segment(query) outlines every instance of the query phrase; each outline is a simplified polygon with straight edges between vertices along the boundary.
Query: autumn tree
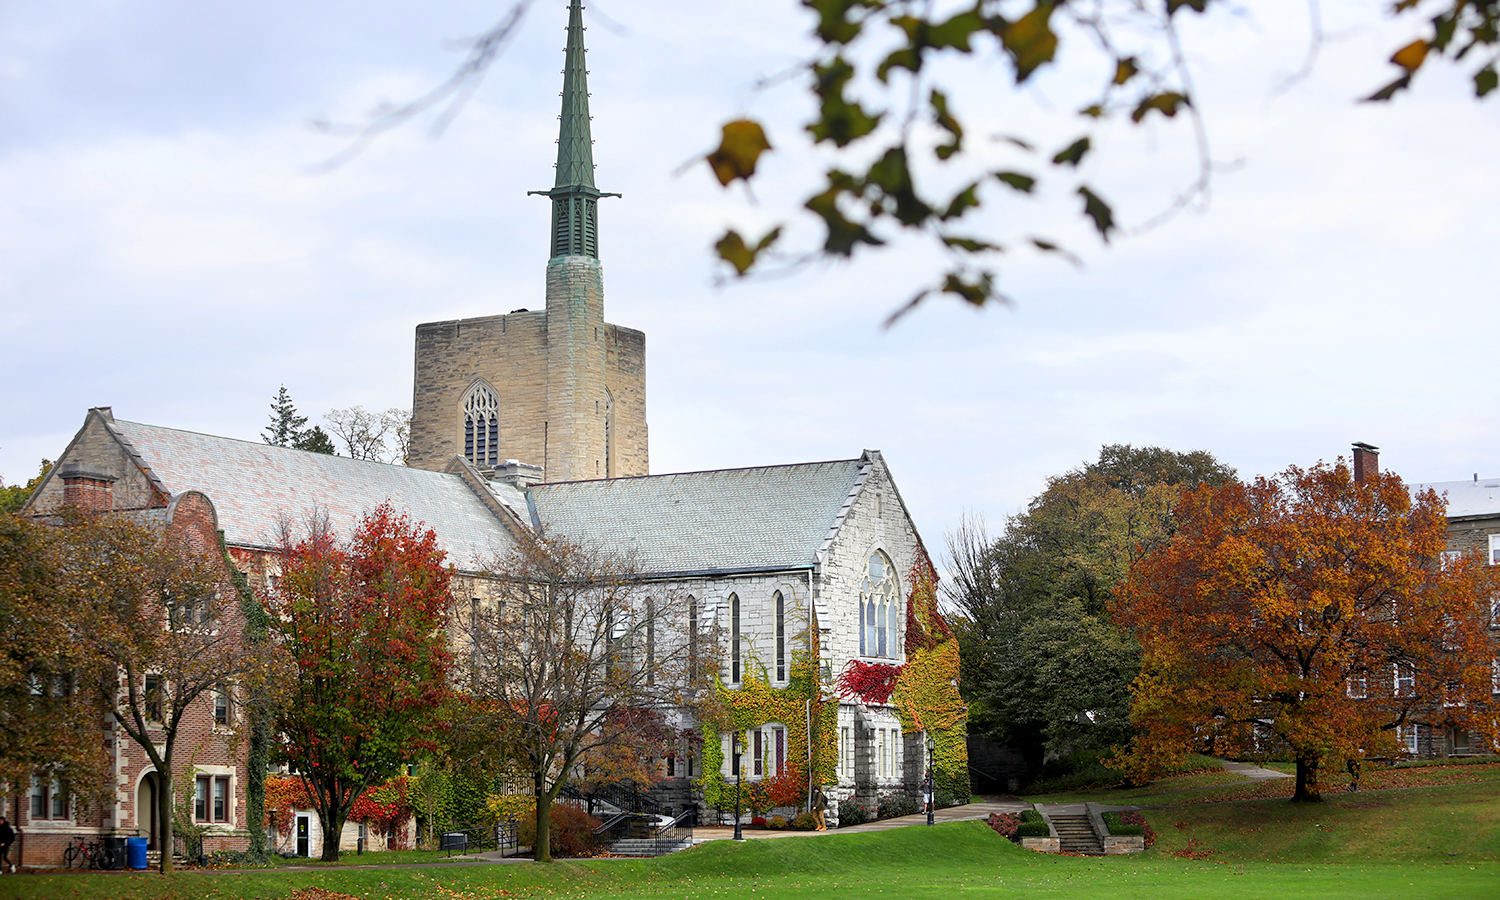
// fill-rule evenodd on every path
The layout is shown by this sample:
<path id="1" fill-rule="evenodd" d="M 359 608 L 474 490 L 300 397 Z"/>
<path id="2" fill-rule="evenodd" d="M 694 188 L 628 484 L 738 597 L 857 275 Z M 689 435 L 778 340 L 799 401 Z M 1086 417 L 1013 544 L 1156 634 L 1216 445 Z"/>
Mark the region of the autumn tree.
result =
<path id="1" fill-rule="evenodd" d="M 280 581 L 264 598 L 288 670 L 276 722 L 283 741 L 278 754 L 299 776 L 317 812 L 324 836 L 322 860 L 337 861 L 342 828 L 363 791 L 396 775 L 424 743 L 424 735 L 447 692 L 450 653 L 444 624 L 451 605 L 450 576 L 434 532 L 383 504 L 365 516 L 347 543 L 337 541 L 324 515 L 311 516 L 305 536 L 299 540 L 284 526 L 279 556 Z"/>
<path id="2" fill-rule="evenodd" d="M 44 458 L 40 464 L 38 474 L 29 480 L 23 485 L 6 485 L 0 479 L 0 513 L 16 513 L 21 511 L 36 488 L 52 467 L 53 461 Z"/>
<path id="3" fill-rule="evenodd" d="M 1105 748 L 1128 739 L 1129 686 L 1138 671 L 1139 648 L 1109 619 L 1108 608 L 1116 586 L 1139 556 L 1171 533 L 1171 511 L 1185 487 L 1226 482 L 1234 473 L 1205 452 L 1180 453 L 1159 448 L 1109 445 L 1102 448 L 1098 460 L 1057 477 L 992 539 L 981 519 L 968 518 L 947 539 L 949 577 L 944 592 L 960 614 L 951 619 L 960 638 L 963 694 L 970 707 L 970 731 L 1021 751 L 1034 778 L 1046 754 Z"/>
<path id="4" fill-rule="evenodd" d="M 230 589 L 222 547 L 198 547 L 182 534 L 116 514 L 100 514 L 66 510 L 53 536 L 62 565 L 59 587 L 79 612 L 71 639 L 82 644 L 99 662 L 104 673 L 98 686 L 109 714 L 152 764 L 158 781 L 156 795 L 165 848 L 172 846 L 177 751 L 191 708 L 221 693 L 226 709 L 232 706 L 236 680 L 258 665 L 259 658 L 244 640 L 245 613 L 238 594 Z M 161 871 L 172 871 L 172 853 L 161 853 Z M 235 746 L 241 741 L 232 729 L 218 739 Z"/>
<path id="5" fill-rule="evenodd" d="M 1296 800 L 1319 800 L 1321 771 L 1345 759 L 1397 753 L 1395 729 L 1415 721 L 1439 721 L 1495 737 L 1487 614 L 1495 579 L 1478 558 L 1445 559 L 1445 503 L 1430 490 L 1413 498 L 1395 474 L 1373 475 L 1357 484 L 1342 460 L 1246 483 L 1229 482 L 1188 492 L 1177 506 L 1172 539 L 1138 562 L 1118 592 L 1117 619 L 1136 634 L 1144 651 L 1131 714 L 1137 732 L 1125 761 L 1136 774 L 1149 778 L 1195 747 L 1222 753 L 1249 753 L 1284 742 L 1296 759 Z"/>
<path id="6" fill-rule="evenodd" d="M 107 784 L 109 759 L 99 738 L 97 723 L 104 712 L 100 694 L 87 679 L 103 665 L 91 646 L 76 638 L 84 623 L 85 609 L 64 590 L 66 562 L 55 539 L 57 530 L 0 512 L 0 713 L 0 782 L 24 786 L 34 776 L 68 783 L 76 794 L 97 795 Z"/>
<path id="7" fill-rule="evenodd" d="M 583 766 L 614 767 L 619 748 L 639 749 L 648 732 L 642 725 L 693 705 L 697 683 L 708 666 L 694 666 L 691 655 L 696 645 L 686 634 L 688 597 L 641 581 L 629 560 L 584 547 L 544 530 L 524 533 L 485 577 L 484 594 L 457 617 L 468 658 L 458 668 L 459 682 L 475 703 L 475 723 L 505 741 L 516 764 L 529 780 L 536 805 L 537 861 L 550 861 L 550 810 L 563 786 Z"/>

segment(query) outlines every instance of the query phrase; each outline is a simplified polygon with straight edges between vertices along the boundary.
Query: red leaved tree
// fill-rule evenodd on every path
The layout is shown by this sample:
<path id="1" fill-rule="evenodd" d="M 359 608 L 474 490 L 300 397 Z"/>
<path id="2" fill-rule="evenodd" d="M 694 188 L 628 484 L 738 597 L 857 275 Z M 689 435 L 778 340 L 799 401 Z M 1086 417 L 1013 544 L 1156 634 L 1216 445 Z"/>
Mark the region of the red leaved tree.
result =
<path id="1" fill-rule="evenodd" d="M 1117 595 L 1116 620 L 1134 630 L 1143 647 L 1142 670 L 1134 685 L 1132 717 L 1137 732 L 1125 761 L 1136 777 L 1151 777 L 1193 747 L 1246 753 L 1278 738 L 1291 748 L 1297 767 L 1296 800 L 1319 800 L 1319 770 L 1362 755 L 1396 752 L 1395 728 L 1417 722 L 1475 729 L 1494 738 L 1487 613 L 1495 579 L 1479 559 L 1446 560 L 1444 503 L 1430 490 L 1413 500 L 1398 476 L 1382 473 L 1357 484 L 1343 461 L 1306 470 L 1293 467 L 1273 478 L 1201 487 L 1184 495 L 1175 512 L 1176 530 L 1169 541 L 1136 563 Z"/>
<path id="2" fill-rule="evenodd" d="M 434 533 L 383 504 L 365 517 L 347 545 L 336 541 L 324 516 L 312 516 L 306 538 L 295 542 L 285 527 L 280 555 L 281 580 L 265 601 L 290 669 L 278 717 L 282 758 L 298 773 L 317 812 L 324 836 L 322 860 L 338 860 L 340 832 L 363 791 L 395 775 L 424 743 L 424 734 L 445 695 L 450 654 L 444 622 L 451 605 L 450 574 Z"/>

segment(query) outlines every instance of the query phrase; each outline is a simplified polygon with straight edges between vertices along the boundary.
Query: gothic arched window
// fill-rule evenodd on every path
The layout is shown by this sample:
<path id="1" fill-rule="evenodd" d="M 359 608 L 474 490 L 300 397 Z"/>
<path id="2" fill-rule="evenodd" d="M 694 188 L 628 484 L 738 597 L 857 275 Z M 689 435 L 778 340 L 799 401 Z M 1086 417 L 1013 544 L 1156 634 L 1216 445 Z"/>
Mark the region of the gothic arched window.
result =
<path id="1" fill-rule="evenodd" d="M 489 386 L 481 382 L 472 387 L 463 401 L 464 425 L 464 455 L 474 465 L 484 467 L 494 467 L 498 465 L 499 444 L 498 423 L 498 398 Z"/>
<path id="2" fill-rule="evenodd" d="M 898 603 L 899 593 L 894 568 L 886 555 L 878 551 L 869 558 L 860 594 L 860 652 L 862 656 L 895 658 L 900 655 L 901 642 L 897 625 L 900 620 Z"/>

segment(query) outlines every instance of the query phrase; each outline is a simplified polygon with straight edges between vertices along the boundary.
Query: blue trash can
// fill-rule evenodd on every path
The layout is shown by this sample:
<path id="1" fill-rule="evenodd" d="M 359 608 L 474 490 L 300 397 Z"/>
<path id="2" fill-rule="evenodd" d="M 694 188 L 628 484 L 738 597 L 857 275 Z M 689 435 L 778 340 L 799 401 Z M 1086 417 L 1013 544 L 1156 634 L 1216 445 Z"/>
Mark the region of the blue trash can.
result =
<path id="1" fill-rule="evenodd" d="M 145 870 L 148 866 L 148 839 L 144 837 L 128 837 L 127 841 L 126 854 L 128 867 L 132 869 Z"/>

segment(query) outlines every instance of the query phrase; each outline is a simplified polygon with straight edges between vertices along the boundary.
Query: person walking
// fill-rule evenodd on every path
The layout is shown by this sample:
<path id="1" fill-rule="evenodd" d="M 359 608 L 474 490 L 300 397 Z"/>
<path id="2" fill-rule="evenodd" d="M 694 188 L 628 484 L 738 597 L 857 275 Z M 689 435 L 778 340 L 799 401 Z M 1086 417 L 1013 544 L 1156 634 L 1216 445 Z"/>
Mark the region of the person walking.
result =
<path id="1" fill-rule="evenodd" d="M 12 873 L 17 872 L 17 866 L 12 863 L 9 858 L 9 850 L 15 839 L 15 831 L 4 816 L 0 816 L 0 874 L 4 874 L 7 865 Z"/>

